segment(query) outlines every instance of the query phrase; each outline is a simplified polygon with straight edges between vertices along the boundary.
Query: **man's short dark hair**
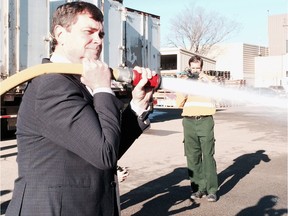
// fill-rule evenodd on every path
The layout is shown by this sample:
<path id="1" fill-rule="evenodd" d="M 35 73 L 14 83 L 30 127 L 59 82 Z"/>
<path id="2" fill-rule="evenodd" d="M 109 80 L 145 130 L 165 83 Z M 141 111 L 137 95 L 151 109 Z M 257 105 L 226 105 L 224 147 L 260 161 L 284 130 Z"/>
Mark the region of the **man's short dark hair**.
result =
<path id="1" fill-rule="evenodd" d="M 92 16 L 90 17 L 96 21 L 97 21 L 102 23 L 104 18 L 102 13 L 100 9 L 93 4 L 87 2 L 83 2 L 79 1 L 80 2 L 70 2 L 59 6 L 54 13 L 53 16 L 51 28 L 51 32 L 52 40 L 51 47 L 52 53 L 55 49 L 55 47 L 58 43 L 56 39 L 55 40 L 54 30 L 55 26 L 59 25 L 65 28 L 69 31 L 71 25 L 77 22 L 77 15 L 82 14 L 88 14 Z"/>

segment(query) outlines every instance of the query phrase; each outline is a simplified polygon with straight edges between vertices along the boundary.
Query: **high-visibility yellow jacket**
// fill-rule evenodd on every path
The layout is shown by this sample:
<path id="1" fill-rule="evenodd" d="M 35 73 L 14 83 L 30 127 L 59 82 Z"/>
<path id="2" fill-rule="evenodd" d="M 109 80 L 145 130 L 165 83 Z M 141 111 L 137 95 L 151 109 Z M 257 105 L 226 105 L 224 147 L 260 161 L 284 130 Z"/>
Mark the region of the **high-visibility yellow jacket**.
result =
<path id="1" fill-rule="evenodd" d="M 185 95 L 181 93 L 177 93 L 176 96 L 176 103 L 177 107 L 182 108 L 183 108 L 182 116 L 194 116 L 207 115 L 211 115 L 215 114 L 216 110 L 215 104 L 211 98 L 203 97 L 204 96 L 190 95 Z"/>
<path id="2" fill-rule="evenodd" d="M 176 104 L 178 107 L 183 108 L 182 116 L 194 116 L 207 115 L 211 115 L 215 114 L 216 110 L 215 105 L 209 98 L 206 98 L 198 96 L 186 96 L 182 94 L 177 93 Z"/>

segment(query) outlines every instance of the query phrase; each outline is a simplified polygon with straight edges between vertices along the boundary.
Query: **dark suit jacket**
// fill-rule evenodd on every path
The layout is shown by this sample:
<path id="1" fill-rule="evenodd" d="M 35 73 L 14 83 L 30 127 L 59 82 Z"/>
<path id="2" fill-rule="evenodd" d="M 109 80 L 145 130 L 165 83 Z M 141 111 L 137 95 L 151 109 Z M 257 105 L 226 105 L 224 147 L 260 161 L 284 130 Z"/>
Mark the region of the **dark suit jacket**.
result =
<path id="1" fill-rule="evenodd" d="M 26 215 L 31 216 L 51 215 L 74 216 L 85 216 L 118 215 L 115 177 L 117 161 L 140 135 L 148 125 L 138 119 L 129 106 L 125 110 L 122 102 L 114 96 L 108 93 L 98 93 L 93 97 L 81 83 L 79 76 L 55 74 L 49 74 L 34 78 L 29 84 L 26 90 L 18 113 L 17 128 L 18 158 L 17 156 L 19 176 L 15 181 L 15 186 L 12 199 L 6 212 L 6 216 Z"/>

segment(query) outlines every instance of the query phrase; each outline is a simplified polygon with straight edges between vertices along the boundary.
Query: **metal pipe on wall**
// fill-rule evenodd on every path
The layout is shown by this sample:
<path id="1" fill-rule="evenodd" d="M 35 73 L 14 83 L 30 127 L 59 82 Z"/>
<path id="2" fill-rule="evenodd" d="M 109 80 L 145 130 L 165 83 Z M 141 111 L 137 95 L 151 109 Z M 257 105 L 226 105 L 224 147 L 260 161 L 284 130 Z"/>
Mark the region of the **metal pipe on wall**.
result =
<path id="1" fill-rule="evenodd" d="M 20 52 L 20 0 L 16 0 L 16 6 L 15 4 L 16 12 L 16 17 L 15 34 L 15 71 L 17 74 L 20 70 Z"/>
<path id="2" fill-rule="evenodd" d="M 3 75 L 3 79 L 9 75 L 9 11 L 8 0 L 2 0 L 1 3 L 1 27 L 2 28 L 1 35 L 2 36 L 1 39 L 2 46 L 1 51 L 2 62 L 1 67 L 1 79 Z"/>

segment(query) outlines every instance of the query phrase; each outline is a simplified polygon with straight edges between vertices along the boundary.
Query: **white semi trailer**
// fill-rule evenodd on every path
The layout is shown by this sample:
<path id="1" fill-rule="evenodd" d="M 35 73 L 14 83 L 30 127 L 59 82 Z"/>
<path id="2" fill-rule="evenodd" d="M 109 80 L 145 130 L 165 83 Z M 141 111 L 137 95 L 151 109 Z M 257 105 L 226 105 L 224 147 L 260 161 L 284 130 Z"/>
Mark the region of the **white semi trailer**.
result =
<path id="1" fill-rule="evenodd" d="M 0 7 L 0 69 L 2 80 L 29 67 L 40 64 L 43 57 L 49 57 L 50 53 L 50 26 L 52 14 L 58 6 L 66 2 L 72 2 L 65 0 L 1 0 Z M 112 68 L 125 67 L 132 68 L 136 65 L 144 67 L 148 67 L 157 72 L 160 72 L 160 17 L 149 13 L 124 7 L 122 1 L 110 0 L 86 0 L 100 8 L 104 15 L 104 27 L 105 33 L 104 44 L 101 58 L 105 62 Z M 1 96 L 1 138 L 5 138 L 10 133 L 14 133 L 16 128 L 17 113 L 25 85 L 21 85 Z M 115 84 L 113 88 L 118 95 L 125 98 L 129 96 L 129 89 L 125 86 Z"/>

